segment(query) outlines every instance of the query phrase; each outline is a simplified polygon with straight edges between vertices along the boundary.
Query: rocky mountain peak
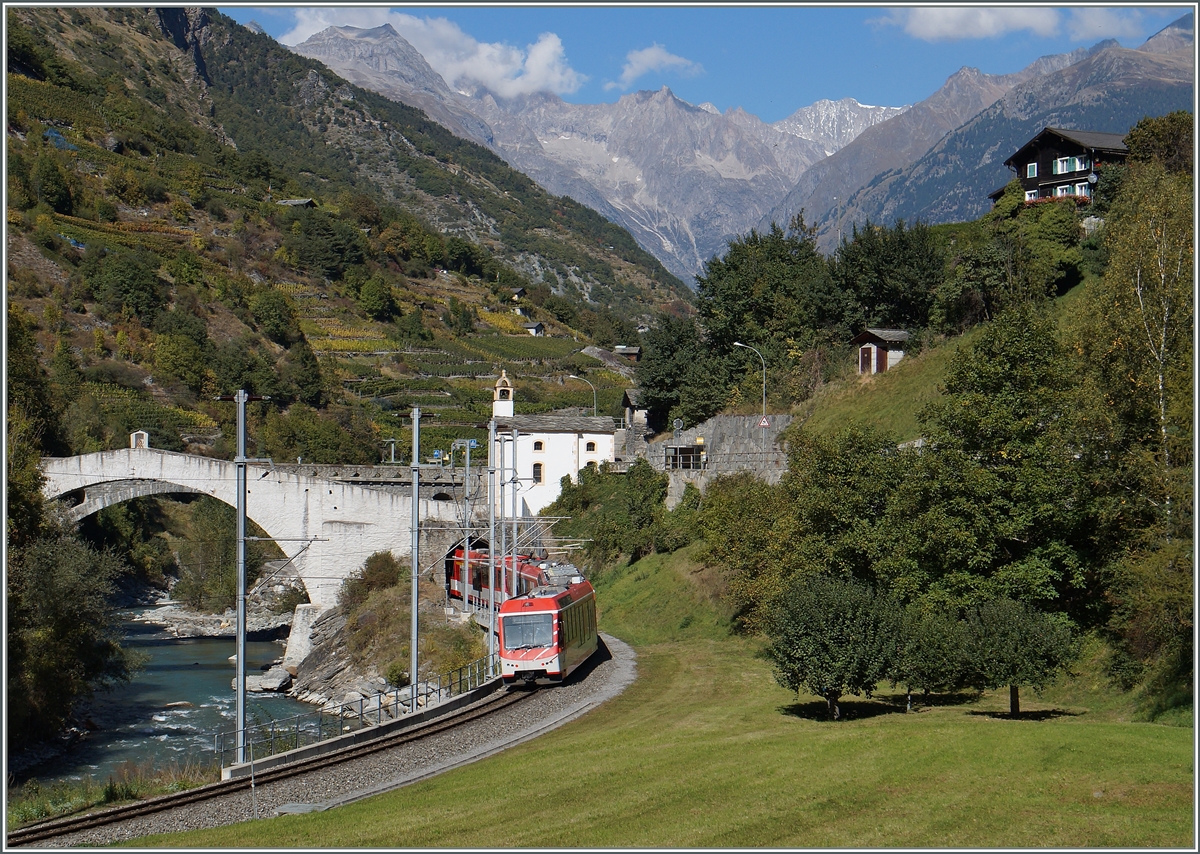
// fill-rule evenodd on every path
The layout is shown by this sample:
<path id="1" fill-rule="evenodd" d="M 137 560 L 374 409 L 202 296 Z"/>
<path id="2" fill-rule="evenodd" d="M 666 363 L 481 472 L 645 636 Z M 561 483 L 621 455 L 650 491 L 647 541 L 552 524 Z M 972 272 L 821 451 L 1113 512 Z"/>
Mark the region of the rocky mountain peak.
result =
<path id="1" fill-rule="evenodd" d="M 771 125 L 775 129 L 809 140 L 821 146 L 828 156 L 848 144 L 866 129 L 902 113 L 909 109 L 908 105 L 897 107 L 863 105 L 853 98 L 848 97 L 836 101 L 822 99 Z"/>
<path id="2" fill-rule="evenodd" d="M 1138 50 L 1153 53 L 1169 53 L 1179 50 L 1192 47 L 1194 43 L 1194 13 L 1188 13 L 1170 24 L 1149 38 Z"/>

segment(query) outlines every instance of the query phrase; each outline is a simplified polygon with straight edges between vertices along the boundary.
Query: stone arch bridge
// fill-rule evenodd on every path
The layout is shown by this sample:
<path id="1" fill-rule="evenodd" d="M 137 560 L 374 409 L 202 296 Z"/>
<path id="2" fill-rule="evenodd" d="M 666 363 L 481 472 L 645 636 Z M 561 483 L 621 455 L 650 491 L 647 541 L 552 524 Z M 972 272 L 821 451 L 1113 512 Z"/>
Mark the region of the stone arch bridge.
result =
<path id="1" fill-rule="evenodd" d="M 342 582 L 362 566 L 369 554 L 388 549 L 406 565 L 411 559 L 412 490 L 410 468 L 398 466 L 294 465 L 247 462 L 246 516 L 273 538 L 291 562 L 318 612 L 335 604 Z M 69 518 L 76 522 L 108 506 L 144 496 L 174 493 L 205 494 L 236 507 L 236 467 L 233 462 L 139 446 L 66 458 L 43 458 L 44 496 L 64 501 Z M 419 564 L 423 571 L 438 566 L 464 533 L 463 476 L 450 470 L 430 467 L 420 472 L 418 513 L 421 527 Z M 469 488 L 486 521 L 485 488 L 474 474 Z"/>

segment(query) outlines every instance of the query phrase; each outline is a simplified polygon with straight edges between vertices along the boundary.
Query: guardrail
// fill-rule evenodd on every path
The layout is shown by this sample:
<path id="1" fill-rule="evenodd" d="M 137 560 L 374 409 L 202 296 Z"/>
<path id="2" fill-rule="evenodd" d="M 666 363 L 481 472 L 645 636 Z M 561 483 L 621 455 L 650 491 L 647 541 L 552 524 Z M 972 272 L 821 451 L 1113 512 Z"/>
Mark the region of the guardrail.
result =
<path id="1" fill-rule="evenodd" d="M 348 703 L 330 703 L 312 712 L 277 720 L 257 721 L 245 728 L 246 761 L 253 761 L 306 746 L 400 718 L 479 688 L 496 677 L 499 672 L 497 655 L 479 659 L 463 667 L 418 683 L 416 692 L 410 686 L 392 689 Z M 220 764 L 224 768 L 238 761 L 238 729 L 215 732 L 213 745 Z"/>

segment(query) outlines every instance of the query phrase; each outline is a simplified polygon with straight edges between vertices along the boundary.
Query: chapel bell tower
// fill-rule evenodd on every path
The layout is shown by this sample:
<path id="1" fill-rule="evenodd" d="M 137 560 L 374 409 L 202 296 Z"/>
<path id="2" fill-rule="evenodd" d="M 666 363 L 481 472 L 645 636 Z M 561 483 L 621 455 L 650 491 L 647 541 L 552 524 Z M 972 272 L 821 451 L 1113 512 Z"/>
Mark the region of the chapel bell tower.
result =
<path id="1" fill-rule="evenodd" d="M 502 370 L 501 377 L 495 382 L 492 414 L 493 418 L 502 417 L 512 417 L 514 414 L 513 389 L 511 381 L 507 378 L 506 371 Z"/>

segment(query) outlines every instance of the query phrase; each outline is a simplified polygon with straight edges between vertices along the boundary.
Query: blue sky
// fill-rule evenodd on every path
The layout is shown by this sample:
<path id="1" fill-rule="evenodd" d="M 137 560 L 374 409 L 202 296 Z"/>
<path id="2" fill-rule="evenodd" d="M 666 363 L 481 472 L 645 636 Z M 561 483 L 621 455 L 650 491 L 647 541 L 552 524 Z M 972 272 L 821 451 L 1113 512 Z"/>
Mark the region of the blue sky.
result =
<path id="1" fill-rule="evenodd" d="M 675 5 L 537 5 L 498 4 L 425 6 L 315 6 L 255 5 L 219 7 L 242 24 L 254 20 L 279 41 L 292 46 L 330 25 L 373 27 L 389 21 L 452 86 L 477 81 L 504 95 L 551 90 L 573 104 L 611 102 L 629 92 L 666 86 L 689 103 L 742 108 L 770 123 L 818 100 L 853 97 L 865 104 L 899 106 L 927 98 L 963 65 L 994 74 L 1014 73 L 1043 55 L 1066 52 L 1111 37 L 1130 49 L 1193 8 L 1189 6 L 949 6 Z"/>

